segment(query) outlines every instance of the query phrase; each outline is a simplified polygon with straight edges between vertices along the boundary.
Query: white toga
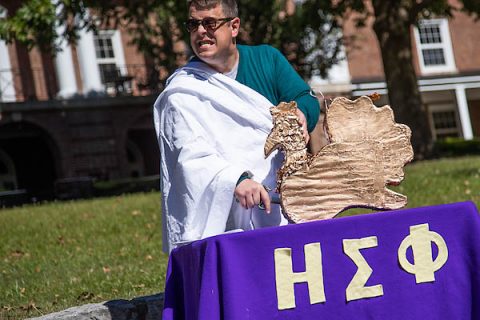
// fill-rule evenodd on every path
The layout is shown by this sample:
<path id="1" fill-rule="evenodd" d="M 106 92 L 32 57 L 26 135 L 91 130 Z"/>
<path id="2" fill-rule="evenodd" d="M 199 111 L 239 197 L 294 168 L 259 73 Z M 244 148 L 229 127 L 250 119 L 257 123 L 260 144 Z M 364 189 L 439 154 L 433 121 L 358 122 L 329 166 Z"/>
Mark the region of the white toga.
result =
<path id="1" fill-rule="evenodd" d="M 254 174 L 253 180 L 273 188 L 275 187 L 275 173 L 281 164 L 282 156 L 277 151 L 265 160 L 263 151 L 265 140 L 272 127 L 272 120 L 269 111 L 271 104 L 267 99 L 255 91 L 212 69 L 202 62 L 191 62 L 179 69 L 169 78 L 167 86 L 155 102 L 154 109 L 155 126 L 160 149 L 161 165 L 161 176 L 163 240 L 163 248 L 167 253 L 180 244 L 218 234 L 235 229 L 249 230 L 255 228 L 286 224 L 285 218 L 281 215 L 279 205 L 273 205 L 270 216 L 257 208 L 247 210 L 242 208 L 234 199 L 234 190 L 238 179 L 243 172 L 249 170 Z"/>

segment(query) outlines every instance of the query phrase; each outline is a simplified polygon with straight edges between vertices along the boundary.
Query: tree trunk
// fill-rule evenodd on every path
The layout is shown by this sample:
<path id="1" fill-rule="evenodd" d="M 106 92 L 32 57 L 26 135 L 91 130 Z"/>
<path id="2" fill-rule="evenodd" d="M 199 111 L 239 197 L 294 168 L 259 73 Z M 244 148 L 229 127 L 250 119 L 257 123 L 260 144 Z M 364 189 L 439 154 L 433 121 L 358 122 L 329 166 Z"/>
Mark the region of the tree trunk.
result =
<path id="1" fill-rule="evenodd" d="M 431 153 L 433 143 L 427 113 L 423 106 L 418 86 L 417 77 L 414 68 L 412 56 L 411 33 L 411 24 L 408 13 L 409 8 L 401 7 L 399 3 L 395 1 L 374 1 L 375 13 L 375 18 L 374 29 L 380 44 L 388 92 L 389 102 L 394 112 L 396 121 L 408 125 L 412 131 L 412 144 L 415 154 L 415 159 L 422 159 L 428 157 Z"/>

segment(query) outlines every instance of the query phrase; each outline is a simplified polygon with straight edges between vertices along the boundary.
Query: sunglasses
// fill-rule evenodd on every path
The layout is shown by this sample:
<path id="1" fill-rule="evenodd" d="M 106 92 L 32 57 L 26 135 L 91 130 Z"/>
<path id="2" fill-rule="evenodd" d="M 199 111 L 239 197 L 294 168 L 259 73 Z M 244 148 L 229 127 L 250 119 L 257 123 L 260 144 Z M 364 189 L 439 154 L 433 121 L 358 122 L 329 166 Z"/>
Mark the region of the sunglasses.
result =
<path id="1" fill-rule="evenodd" d="M 204 27 L 204 29 L 211 31 L 215 31 L 218 28 L 223 24 L 234 19 L 234 17 L 229 17 L 217 19 L 215 18 L 208 17 L 201 20 L 193 19 L 188 19 L 184 24 L 188 32 L 193 32 L 197 30 L 200 24 Z"/>

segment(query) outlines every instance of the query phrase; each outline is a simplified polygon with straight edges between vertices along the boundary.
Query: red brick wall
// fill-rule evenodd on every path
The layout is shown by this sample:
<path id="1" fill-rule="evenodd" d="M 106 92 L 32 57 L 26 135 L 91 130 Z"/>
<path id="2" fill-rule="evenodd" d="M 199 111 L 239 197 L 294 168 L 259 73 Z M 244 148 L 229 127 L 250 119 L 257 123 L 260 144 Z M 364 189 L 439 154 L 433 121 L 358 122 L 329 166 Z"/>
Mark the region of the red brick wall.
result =
<path id="1" fill-rule="evenodd" d="M 121 37 L 124 51 L 125 59 L 125 63 L 128 67 L 128 74 L 134 77 L 134 82 L 138 81 L 141 86 L 142 82 L 147 81 L 147 70 L 145 66 L 145 59 L 142 53 L 137 50 L 136 46 L 129 44 L 133 38 L 125 31 L 121 30 Z M 142 93 L 137 89 L 137 83 L 133 83 L 133 94 L 137 95 Z"/>
<path id="2" fill-rule="evenodd" d="M 352 46 L 347 47 L 349 70 L 353 81 L 361 79 L 374 79 L 383 78 L 383 67 L 379 45 L 374 32 L 372 28 L 373 18 L 369 20 L 366 27 L 359 29 L 355 28 L 353 21 L 356 15 L 352 15 L 351 19 L 345 23 L 344 30 L 344 34 L 347 36 L 355 35 L 357 39 Z M 471 17 L 463 13 L 456 12 L 451 20 L 449 20 L 449 26 L 456 66 L 458 71 L 462 73 L 471 71 L 480 70 L 480 21 L 476 21 Z M 413 53 L 415 69 L 419 75 L 418 57 L 415 43 L 415 39 L 412 30 L 412 49 Z"/>
<path id="3" fill-rule="evenodd" d="M 40 52 L 36 47 L 29 52 L 30 61 L 32 69 L 36 95 L 38 100 L 48 100 L 48 96 L 47 92 L 45 75 Z"/>
<path id="4" fill-rule="evenodd" d="M 454 53 L 456 67 L 459 72 L 466 72 L 474 70 L 480 70 L 480 21 L 475 21 L 474 18 L 462 13 L 454 13 L 454 19 L 449 20 L 449 25 L 453 51 Z"/>
<path id="5" fill-rule="evenodd" d="M 348 60 L 349 70 L 353 83 L 357 79 L 368 79 L 383 78 L 384 74 L 381 54 L 376 36 L 371 26 L 373 22 L 373 18 L 369 20 L 366 27 L 360 28 L 356 28 L 353 21 L 354 15 L 352 15 L 352 19 L 345 22 L 344 31 L 344 35 L 348 38 L 354 36 L 354 41 L 348 45 L 346 49 Z"/>

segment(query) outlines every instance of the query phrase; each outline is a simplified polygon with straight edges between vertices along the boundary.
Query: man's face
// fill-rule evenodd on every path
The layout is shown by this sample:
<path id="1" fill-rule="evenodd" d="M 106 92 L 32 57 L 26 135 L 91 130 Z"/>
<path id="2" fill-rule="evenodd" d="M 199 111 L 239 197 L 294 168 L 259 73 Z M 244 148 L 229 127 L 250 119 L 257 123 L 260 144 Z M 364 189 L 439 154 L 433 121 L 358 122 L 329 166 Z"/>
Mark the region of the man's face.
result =
<path id="1" fill-rule="evenodd" d="M 190 33 L 190 38 L 191 46 L 194 52 L 200 59 L 214 68 L 218 71 L 224 72 L 227 64 L 231 57 L 236 55 L 236 47 L 232 40 L 238 35 L 238 30 L 240 21 L 237 17 L 229 22 L 218 22 L 217 26 L 214 30 L 206 29 L 200 24 L 197 29 Z M 189 11 L 189 19 L 201 20 L 205 18 L 211 18 L 220 19 L 226 17 L 220 4 L 210 9 L 203 9 L 195 7 L 195 5 L 191 5 Z"/>

